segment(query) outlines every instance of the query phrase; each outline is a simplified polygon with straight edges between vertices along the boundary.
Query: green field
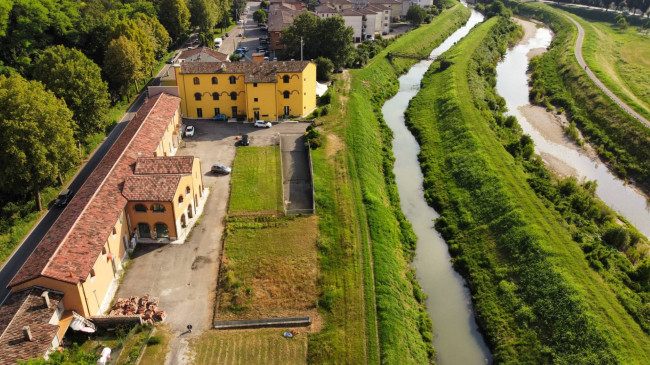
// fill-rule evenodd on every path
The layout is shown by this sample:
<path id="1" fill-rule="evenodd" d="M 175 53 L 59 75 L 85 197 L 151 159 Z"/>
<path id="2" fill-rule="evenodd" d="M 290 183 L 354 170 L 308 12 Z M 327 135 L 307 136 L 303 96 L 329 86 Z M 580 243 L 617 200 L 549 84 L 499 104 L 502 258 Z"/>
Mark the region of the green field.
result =
<path id="1" fill-rule="evenodd" d="M 257 364 L 282 365 L 305 364 L 307 349 L 307 334 L 300 333 L 294 338 L 289 339 L 282 337 L 284 329 L 257 329 L 259 330 L 234 331 L 217 331 L 213 330 L 205 331 L 200 338 L 193 341 L 191 345 L 194 356 L 193 364 L 200 365 Z"/>
<path id="2" fill-rule="evenodd" d="M 229 208 L 229 213 L 254 212 L 265 212 L 274 214 L 283 212 L 282 179 L 281 172 L 281 154 L 278 146 L 255 147 L 248 146 L 237 149 L 237 153 L 232 167 L 231 194 Z"/>
<path id="3" fill-rule="evenodd" d="M 626 30 L 618 27 L 612 17 L 612 22 L 600 21 L 589 21 L 573 14 L 574 19 L 580 23 L 585 32 L 585 39 L 583 45 L 583 56 L 589 67 L 605 85 L 628 105 L 646 118 L 650 120 L 650 36 L 646 34 L 639 34 L 639 27 L 629 26 Z"/>
<path id="4" fill-rule="evenodd" d="M 490 80 L 499 55 L 498 50 L 505 51 L 505 35 L 503 24 L 493 18 L 478 27 L 442 57 L 446 61 L 434 63 L 422 82 L 422 89 L 412 101 L 407 112 L 407 122 L 421 144 L 421 158 L 427 199 L 442 215 L 435 225 L 447 240 L 454 258 L 454 265 L 469 281 L 479 322 L 483 328 L 497 363 L 612 363 L 641 364 L 650 362 L 650 340 L 619 302 L 612 288 L 590 267 L 580 246 L 574 241 L 562 218 L 545 204 L 525 182 L 527 178 L 519 161 L 503 147 L 492 125 L 506 122 L 493 114 L 499 99 L 494 97 Z"/>

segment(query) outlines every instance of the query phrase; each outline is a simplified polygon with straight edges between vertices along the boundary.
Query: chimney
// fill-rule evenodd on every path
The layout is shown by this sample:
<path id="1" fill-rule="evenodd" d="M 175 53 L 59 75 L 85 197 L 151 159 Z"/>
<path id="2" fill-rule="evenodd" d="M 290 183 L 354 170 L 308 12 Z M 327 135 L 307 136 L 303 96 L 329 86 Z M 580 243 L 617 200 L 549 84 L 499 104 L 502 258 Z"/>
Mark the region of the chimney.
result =
<path id="1" fill-rule="evenodd" d="M 264 60 L 264 53 L 253 53 L 252 58 L 253 56 L 253 62 L 263 62 Z"/>
<path id="2" fill-rule="evenodd" d="M 33 341 L 33 337 L 31 333 L 30 328 L 29 326 L 24 326 L 22 329 L 25 341 Z"/>
<path id="3" fill-rule="evenodd" d="M 43 291 L 43 293 L 41 295 L 42 299 L 43 298 L 45 306 L 48 308 L 50 307 L 50 303 L 49 292 L 47 291 Z"/>

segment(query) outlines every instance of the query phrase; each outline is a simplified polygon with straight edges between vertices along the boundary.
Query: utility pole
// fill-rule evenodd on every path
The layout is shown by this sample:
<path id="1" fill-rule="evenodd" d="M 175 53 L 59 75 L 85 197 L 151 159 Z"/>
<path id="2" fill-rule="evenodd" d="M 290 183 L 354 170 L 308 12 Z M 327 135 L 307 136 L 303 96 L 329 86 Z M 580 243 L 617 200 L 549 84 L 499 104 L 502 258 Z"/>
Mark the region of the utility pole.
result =
<path id="1" fill-rule="evenodd" d="M 303 61 L 303 39 L 304 38 L 300 37 L 300 53 L 301 55 L 300 60 Z"/>

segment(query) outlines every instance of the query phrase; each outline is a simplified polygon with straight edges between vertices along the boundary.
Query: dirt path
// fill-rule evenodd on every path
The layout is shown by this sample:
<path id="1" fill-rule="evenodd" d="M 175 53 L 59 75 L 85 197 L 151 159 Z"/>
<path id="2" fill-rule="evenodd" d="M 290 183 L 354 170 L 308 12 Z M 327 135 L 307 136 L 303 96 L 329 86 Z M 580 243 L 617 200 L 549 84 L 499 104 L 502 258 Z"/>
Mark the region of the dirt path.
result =
<path id="1" fill-rule="evenodd" d="M 604 85 L 587 66 L 582 55 L 582 47 L 584 39 L 584 30 L 578 22 L 568 15 L 564 14 L 578 29 L 578 37 L 574 49 L 577 60 L 580 66 L 585 69 L 586 72 L 590 79 L 617 104 L 630 115 L 650 128 L 650 122 L 635 111 L 626 104 Z"/>

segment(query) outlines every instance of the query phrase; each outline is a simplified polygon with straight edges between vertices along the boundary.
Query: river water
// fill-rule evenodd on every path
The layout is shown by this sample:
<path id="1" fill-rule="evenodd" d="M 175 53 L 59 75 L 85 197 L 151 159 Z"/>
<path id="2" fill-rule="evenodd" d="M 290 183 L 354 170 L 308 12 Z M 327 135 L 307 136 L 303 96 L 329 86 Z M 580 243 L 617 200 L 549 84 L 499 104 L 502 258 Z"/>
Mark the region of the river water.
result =
<path id="1" fill-rule="evenodd" d="M 608 168 L 596 156 L 592 156 L 567 139 L 554 136 L 559 128 L 552 114 L 539 107 L 532 112 L 533 108 L 529 105 L 528 94 L 528 77 L 526 73 L 528 66 L 528 53 L 532 50 L 546 47 L 551 44 L 552 34 L 548 27 L 535 28 L 535 34 L 527 42 L 523 42 L 507 51 L 503 61 L 497 65 L 497 91 L 506 101 L 506 105 L 509 110 L 507 114 L 516 116 L 524 132 L 531 136 L 535 144 L 535 149 L 553 170 L 563 169 L 569 175 L 582 179 L 597 181 L 596 195 L 609 206 L 630 221 L 645 237 L 650 237 L 650 208 L 644 195 L 614 176 Z"/>
<path id="2" fill-rule="evenodd" d="M 472 310 L 471 297 L 463 279 L 452 267 L 446 243 L 433 226 L 435 219 L 440 216 L 426 202 L 423 192 L 423 177 L 417 157 L 420 150 L 417 142 L 404 123 L 404 114 L 409 102 L 419 92 L 420 82 L 433 61 L 425 60 L 414 65 L 407 74 L 399 78 L 400 86 L 398 93 L 384 104 L 382 111 L 386 123 L 394 131 L 393 150 L 395 161 L 394 170 L 403 212 L 411 223 L 418 238 L 414 265 L 418 280 L 427 296 L 427 310 L 433 322 L 434 334 L 433 343 L 437 353 L 436 360 L 440 365 L 453 365 L 458 364 L 469 365 L 491 363 L 491 355 L 477 327 Z M 448 38 L 437 48 L 431 52 L 432 59 L 439 56 L 470 32 L 472 27 L 484 20 L 483 16 L 473 10 L 467 23 Z"/>

